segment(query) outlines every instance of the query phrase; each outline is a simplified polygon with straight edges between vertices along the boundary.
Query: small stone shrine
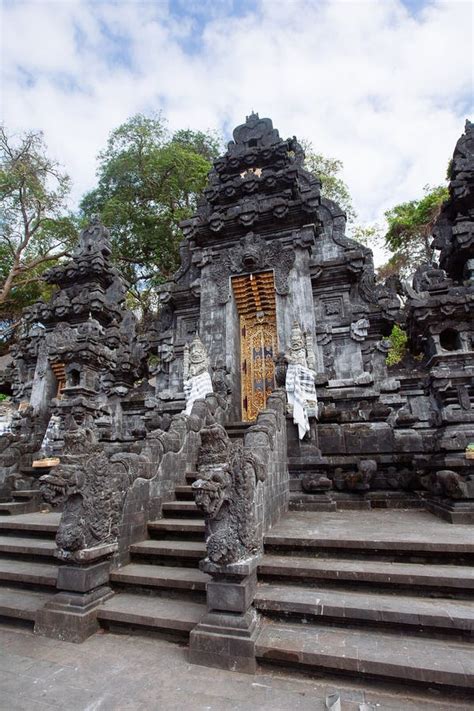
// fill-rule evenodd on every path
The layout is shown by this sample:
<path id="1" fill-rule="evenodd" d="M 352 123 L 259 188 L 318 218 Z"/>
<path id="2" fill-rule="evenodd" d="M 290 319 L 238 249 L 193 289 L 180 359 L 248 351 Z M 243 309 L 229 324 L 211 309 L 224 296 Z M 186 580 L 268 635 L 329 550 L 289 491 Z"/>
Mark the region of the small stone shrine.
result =
<path id="1" fill-rule="evenodd" d="M 113 265 L 108 230 L 96 219 L 82 232 L 72 260 L 51 269 L 44 278 L 55 287 L 51 299 L 25 310 L 12 352 L 12 362 L 0 377 L 2 391 L 11 395 L 14 410 L 2 412 L 0 435 L 0 514 L 28 513 L 46 504 L 62 514 L 55 535 L 58 567 L 53 594 L 37 603 L 33 618 L 36 633 L 80 643 L 104 624 L 119 620 L 120 588 L 135 574 L 138 585 L 150 585 L 167 555 L 202 561 L 193 573 L 169 574 L 160 605 L 177 605 L 188 580 L 192 590 L 206 590 L 207 606 L 192 622 L 179 622 L 190 635 L 190 659 L 198 663 L 254 671 L 262 618 L 255 598 L 265 535 L 291 510 L 311 513 L 398 508 L 427 510 L 448 524 L 474 524 L 474 127 L 469 121 L 456 146 L 450 170 L 449 195 L 432 233 L 439 261 L 421 266 L 408 285 L 395 278 L 376 281 L 371 250 L 346 236 L 346 215 L 336 203 L 321 196 L 319 180 L 304 168 L 304 153 L 296 138 L 282 139 L 270 120 L 253 113 L 234 132 L 225 154 L 216 160 L 195 215 L 182 223 L 181 266 L 171 281 L 158 288 L 160 308 L 155 322 L 144 327 L 125 305 L 126 283 Z M 409 353 L 397 367 L 387 368 L 388 338 L 395 323 L 408 332 Z M 136 555 L 146 558 L 148 549 L 160 557 L 148 582 L 128 568 Z M 172 511 L 199 512 L 205 522 L 181 523 L 163 517 Z M 172 547 L 173 537 L 187 530 L 193 537 Z M 162 540 L 147 539 L 150 531 L 165 532 Z M 17 501 L 24 490 L 32 497 Z"/>

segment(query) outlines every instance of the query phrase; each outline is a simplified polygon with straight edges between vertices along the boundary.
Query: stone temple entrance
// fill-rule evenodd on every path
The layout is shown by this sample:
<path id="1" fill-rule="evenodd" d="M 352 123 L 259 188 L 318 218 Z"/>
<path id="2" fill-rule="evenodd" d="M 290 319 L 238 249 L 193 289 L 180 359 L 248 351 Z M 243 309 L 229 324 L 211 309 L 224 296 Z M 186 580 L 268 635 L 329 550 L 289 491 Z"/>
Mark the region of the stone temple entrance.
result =
<path id="1" fill-rule="evenodd" d="M 102 628 L 128 628 L 190 638 L 189 661 L 254 674 L 258 663 L 393 681 L 406 693 L 408 683 L 435 689 L 451 702 L 453 689 L 466 693 L 474 688 L 472 641 L 474 626 L 474 392 L 472 386 L 474 367 L 474 124 L 468 123 L 452 157 L 450 195 L 432 232 L 441 262 L 420 267 L 407 287 L 397 280 L 376 281 L 371 250 L 345 236 L 345 214 L 338 205 L 320 194 L 320 181 L 304 168 L 304 151 L 295 138 L 282 140 L 270 121 L 253 114 L 236 130 L 225 154 L 216 160 L 195 215 L 182 224 L 181 267 L 171 280 L 159 287 L 160 313 L 141 325 L 126 305 L 126 285 L 111 260 L 110 233 L 97 219 L 82 232 L 72 259 L 47 271 L 46 282 L 58 288 L 25 315 L 8 371 L 0 372 L 0 388 L 7 382 L 16 409 L 0 442 L 0 618 L 30 622 L 38 635 L 79 643 Z M 388 369 L 389 334 L 394 324 L 406 324 L 410 358 Z M 303 440 L 288 410 L 289 399 L 316 415 L 311 386 L 317 389 L 317 416 Z M 52 440 L 44 436 L 54 416 L 60 423 Z M 62 513 L 39 513 L 41 499 Z"/>
<path id="2" fill-rule="evenodd" d="M 274 359 L 277 347 L 277 333 L 274 276 L 272 271 L 261 272 L 232 278 L 233 291 L 239 316 L 240 330 L 241 405 L 242 409 L 242 421 L 254 421 L 261 410 L 265 408 L 267 399 L 275 387 L 274 374 Z"/>

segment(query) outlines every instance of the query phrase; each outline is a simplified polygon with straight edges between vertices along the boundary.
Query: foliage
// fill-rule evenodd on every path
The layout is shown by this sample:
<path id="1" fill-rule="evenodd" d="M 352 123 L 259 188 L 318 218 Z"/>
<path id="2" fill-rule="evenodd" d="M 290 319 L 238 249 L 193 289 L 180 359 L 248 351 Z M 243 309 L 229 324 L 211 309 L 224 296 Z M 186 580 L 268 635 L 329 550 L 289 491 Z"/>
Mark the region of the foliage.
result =
<path id="1" fill-rule="evenodd" d="M 343 167 L 343 163 L 339 160 L 326 157 L 319 153 L 315 152 L 311 142 L 302 139 L 301 144 L 305 152 L 305 168 L 317 176 L 321 182 L 321 196 L 337 202 L 346 213 L 348 222 L 353 222 L 356 216 L 349 190 L 347 186 L 339 175 Z"/>
<path id="2" fill-rule="evenodd" d="M 138 113 L 111 133 L 105 150 L 99 154 L 98 183 L 96 188 L 84 196 L 80 206 L 84 220 L 97 212 L 111 231 L 114 257 L 119 267 L 129 281 L 132 293 L 141 304 L 150 288 L 170 277 L 179 264 L 179 244 L 182 239 L 178 227 L 180 221 L 191 216 L 196 207 L 198 197 L 205 186 L 212 159 L 219 153 L 219 142 L 215 135 L 191 130 L 181 130 L 171 135 L 161 114 L 150 118 Z"/>
<path id="3" fill-rule="evenodd" d="M 65 214 L 66 202 L 70 187 L 70 181 L 57 162 L 48 157 L 42 132 L 26 132 L 17 139 L 9 135 L 2 125 L 0 132 L 0 221 L 2 236 L 0 247 L 0 314 L 3 321 L 14 321 L 23 308 L 34 301 L 45 292 L 46 287 L 41 282 L 42 273 L 68 252 L 76 237 L 74 220 Z"/>
<path id="4" fill-rule="evenodd" d="M 407 278 L 420 264 L 433 261 L 434 251 L 431 246 L 431 235 L 434 224 L 440 212 L 441 206 L 448 196 L 448 189 L 441 185 L 436 187 L 424 186 L 424 196 L 420 199 L 398 204 L 385 213 L 388 226 L 384 239 L 384 245 L 391 253 L 391 257 L 378 273 L 387 276 L 394 273 L 399 273 Z"/>
<path id="5" fill-rule="evenodd" d="M 377 245 L 380 245 L 381 239 L 381 228 L 376 224 L 362 226 L 362 225 L 357 224 L 352 227 L 351 234 L 351 238 L 371 248 Z"/>
<path id="6" fill-rule="evenodd" d="M 401 362 L 407 351 L 407 343 L 408 337 L 406 332 L 402 328 L 397 325 L 394 325 L 391 332 L 389 339 L 391 345 L 386 358 L 386 364 L 389 366 L 393 366 Z"/>

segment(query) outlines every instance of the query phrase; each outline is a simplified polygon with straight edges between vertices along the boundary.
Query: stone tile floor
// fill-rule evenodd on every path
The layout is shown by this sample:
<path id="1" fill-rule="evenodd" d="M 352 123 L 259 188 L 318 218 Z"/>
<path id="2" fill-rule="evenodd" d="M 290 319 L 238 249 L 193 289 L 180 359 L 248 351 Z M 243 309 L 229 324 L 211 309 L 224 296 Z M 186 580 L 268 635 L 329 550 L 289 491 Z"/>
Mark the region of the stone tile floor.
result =
<path id="1" fill-rule="evenodd" d="M 449 700 L 438 695 L 401 691 L 397 693 L 380 687 L 370 690 L 355 683 L 288 675 L 285 671 L 260 670 L 255 676 L 228 672 L 191 665 L 187 662 L 185 647 L 159 638 L 102 633 L 94 636 L 80 646 L 35 636 L 27 629 L 4 626 L 0 631 L 0 711 L 51 711 L 61 709 L 69 711 L 177 711 L 318 711 L 326 708 L 326 695 L 339 691 L 342 711 L 466 711 L 473 708 L 469 702 Z"/>

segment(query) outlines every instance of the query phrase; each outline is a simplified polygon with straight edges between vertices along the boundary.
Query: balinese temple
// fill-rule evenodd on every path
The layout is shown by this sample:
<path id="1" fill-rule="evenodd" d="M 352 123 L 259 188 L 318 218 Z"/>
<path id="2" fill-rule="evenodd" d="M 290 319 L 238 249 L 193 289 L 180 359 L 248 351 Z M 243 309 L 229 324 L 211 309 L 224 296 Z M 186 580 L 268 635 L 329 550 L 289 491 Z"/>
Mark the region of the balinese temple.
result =
<path id="1" fill-rule="evenodd" d="M 306 170 L 304 153 L 296 138 L 282 139 L 269 119 L 253 113 L 234 132 L 225 154 L 215 161 L 194 216 L 182 223 L 181 265 L 171 281 L 158 288 L 159 308 L 155 321 L 145 329 L 125 303 L 126 283 L 112 262 L 109 231 L 96 219 L 81 233 L 73 258 L 49 270 L 44 279 L 55 288 L 51 298 L 26 310 L 0 384 L 13 406 L 0 412 L 0 619 L 28 622 L 36 634 L 80 643 L 103 627 L 113 632 L 124 628 L 188 638 L 190 662 L 253 673 L 261 662 L 321 675 L 337 673 L 438 690 L 439 694 L 466 693 L 474 687 L 472 643 L 474 556 L 474 129 L 469 120 L 454 149 L 448 193 L 431 238 L 439 260 L 420 266 L 408 284 L 395 277 L 380 283 L 375 277 L 372 250 L 346 236 L 346 215 L 336 203 L 322 196 L 319 178 Z M 408 333 L 408 353 L 395 367 L 386 365 L 394 324 Z"/>

